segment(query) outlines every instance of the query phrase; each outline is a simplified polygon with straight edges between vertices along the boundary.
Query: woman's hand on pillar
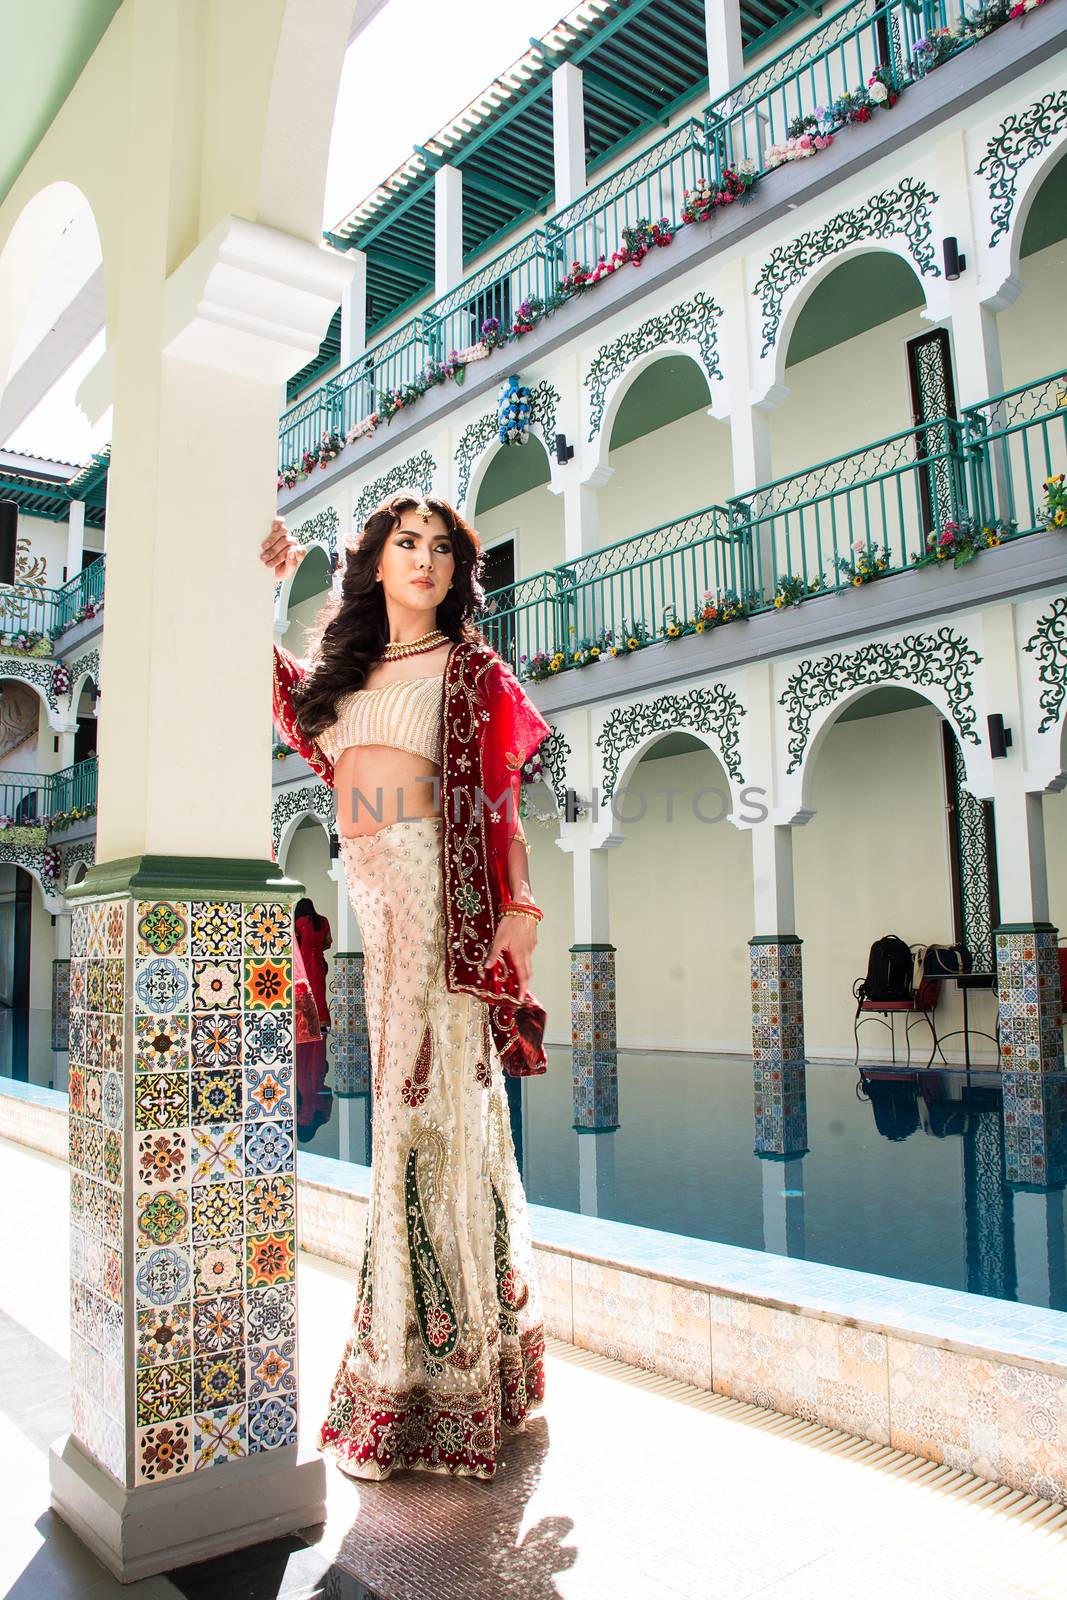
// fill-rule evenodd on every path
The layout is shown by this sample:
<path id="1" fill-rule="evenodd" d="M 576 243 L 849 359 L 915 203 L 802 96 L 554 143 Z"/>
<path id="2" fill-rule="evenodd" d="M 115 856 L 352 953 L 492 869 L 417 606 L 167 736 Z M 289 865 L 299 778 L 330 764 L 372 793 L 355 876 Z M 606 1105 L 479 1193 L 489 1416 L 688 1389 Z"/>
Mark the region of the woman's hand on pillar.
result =
<path id="1" fill-rule="evenodd" d="M 275 518 L 272 523 L 270 533 L 261 545 L 261 559 L 274 573 L 276 580 L 283 582 L 293 577 L 307 550 L 290 534 L 283 519 Z"/>

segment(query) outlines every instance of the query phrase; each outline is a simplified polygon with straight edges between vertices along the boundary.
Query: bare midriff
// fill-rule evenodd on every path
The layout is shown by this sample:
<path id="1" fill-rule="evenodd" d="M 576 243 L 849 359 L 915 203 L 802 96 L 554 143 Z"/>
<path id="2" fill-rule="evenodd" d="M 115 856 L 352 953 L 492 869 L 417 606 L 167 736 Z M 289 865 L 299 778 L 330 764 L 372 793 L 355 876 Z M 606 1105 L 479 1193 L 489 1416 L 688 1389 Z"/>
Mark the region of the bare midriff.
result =
<path id="1" fill-rule="evenodd" d="M 337 830 L 342 837 L 355 837 L 374 832 L 397 821 L 440 815 L 439 781 L 441 768 L 421 755 L 384 746 L 352 746 L 341 753 L 335 766 L 334 781 L 337 806 Z"/>
<path id="2" fill-rule="evenodd" d="M 340 753 L 335 764 L 334 773 L 338 835 L 350 838 L 374 833 L 396 822 L 440 815 L 440 766 L 423 755 L 386 746 L 354 745 Z M 371 690 L 402 678 L 427 677 L 443 669 L 452 644 L 370 672 L 364 687 Z"/>

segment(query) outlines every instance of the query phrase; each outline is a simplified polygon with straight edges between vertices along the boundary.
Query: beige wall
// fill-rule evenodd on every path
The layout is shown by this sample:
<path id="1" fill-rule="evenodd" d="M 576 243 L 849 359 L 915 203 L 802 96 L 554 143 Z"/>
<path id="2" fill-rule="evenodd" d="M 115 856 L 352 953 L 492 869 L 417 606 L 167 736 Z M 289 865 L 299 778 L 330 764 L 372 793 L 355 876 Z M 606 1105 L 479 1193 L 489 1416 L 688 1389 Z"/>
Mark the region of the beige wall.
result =
<path id="1" fill-rule="evenodd" d="M 708 505 L 725 501 L 733 492 L 731 448 L 728 426 L 711 418 L 703 408 L 609 452 L 608 463 L 614 475 L 599 493 L 599 529 L 601 545 L 610 545 L 628 536 L 688 515 Z"/>
<path id="2" fill-rule="evenodd" d="M 997 322 L 1001 344 L 1005 387 L 1009 389 L 1067 367 L 1067 321 L 1062 312 L 1064 285 L 1067 280 L 1067 241 L 1062 241 L 1022 259 L 1018 272 L 1025 286 L 1014 304 L 998 314 Z"/>
<path id="3" fill-rule="evenodd" d="M 337 894 L 335 884 L 329 876 L 330 863 L 328 838 L 323 828 L 316 822 L 310 826 L 299 827 L 292 836 L 282 864 L 287 875 L 303 883 L 317 910 L 327 917 L 336 940 L 337 930 Z"/>
<path id="4" fill-rule="evenodd" d="M 515 537 L 515 572 L 517 578 L 525 577 L 557 564 L 564 559 L 563 500 L 542 485 L 477 515 L 476 527 L 483 544 L 491 544 L 504 537 Z"/>

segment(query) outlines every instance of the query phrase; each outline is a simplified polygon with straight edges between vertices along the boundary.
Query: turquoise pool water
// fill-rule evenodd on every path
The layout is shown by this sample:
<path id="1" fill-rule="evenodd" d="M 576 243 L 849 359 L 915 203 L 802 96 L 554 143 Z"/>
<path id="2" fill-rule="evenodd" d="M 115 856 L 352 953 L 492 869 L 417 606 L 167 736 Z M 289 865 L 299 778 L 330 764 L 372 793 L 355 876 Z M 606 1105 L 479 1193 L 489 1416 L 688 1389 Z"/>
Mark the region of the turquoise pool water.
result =
<path id="1" fill-rule="evenodd" d="M 807 1069 L 807 1153 L 790 1160 L 755 1155 L 752 1068 L 749 1058 L 624 1053 L 619 1056 L 620 1127 L 604 1133 L 576 1132 L 572 1126 L 570 1052 L 551 1048 L 546 1076 L 511 1083 L 513 1129 L 528 1197 L 536 1203 L 735 1245 L 1067 1311 L 1067 1213 L 1063 1188 L 1025 1190 L 1008 1182 L 1009 1132 L 999 1077 L 992 1073 L 949 1071 L 882 1076 L 841 1064 L 810 1064 Z M 302 1101 L 297 1112 L 300 1148 L 366 1165 L 373 1135 L 369 1098 L 332 1094 L 328 1075 L 325 1090 Z M 4 1074 L 65 1090 L 67 1056 L 52 1051 L 47 1013 L 0 1014 L 0 1058 Z"/>

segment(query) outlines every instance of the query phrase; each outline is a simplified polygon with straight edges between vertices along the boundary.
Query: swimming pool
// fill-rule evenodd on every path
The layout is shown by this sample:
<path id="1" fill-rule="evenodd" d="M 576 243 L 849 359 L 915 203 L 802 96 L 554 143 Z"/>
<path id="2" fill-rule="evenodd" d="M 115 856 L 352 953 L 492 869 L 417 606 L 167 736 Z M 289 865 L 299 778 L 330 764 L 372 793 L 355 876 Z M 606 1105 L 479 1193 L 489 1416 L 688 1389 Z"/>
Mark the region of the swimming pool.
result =
<path id="1" fill-rule="evenodd" d="M 1063 1185 L 1044 1191 L 1008 1183 L 1003 1085 L 997 1073 L 955 1070 L 923 1073 L 860 1072 L 842 1063 L 807 1065 L 807 1154 L 782 1160 L 754 1155 L 752 1064 L 749 1058 L 624 1052 L 619 1055 L 620 1127 L 610 1132 L 576 1132 L 572 1126 L 570 1053 L 551 1047 L 546 1076 L 511 1082 L 514 1130 L 527 1194 L 533 1203 L 749 1248 L 1067 1311 L 1067 1209 Z M 365 1165 L 371 1156 L 372 1120 L 368 1097 L 333 1095 L 328 1088 L 298 1108 L 299 1148 Z M 47 1012 L 0 1014 L 0 1058 L 4 1074 L 65 1090 L 66 1055 L 52 1051 Z"/>

